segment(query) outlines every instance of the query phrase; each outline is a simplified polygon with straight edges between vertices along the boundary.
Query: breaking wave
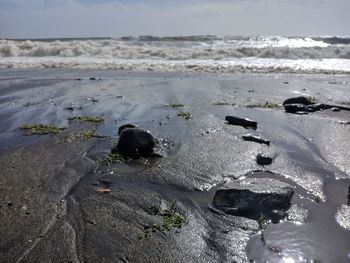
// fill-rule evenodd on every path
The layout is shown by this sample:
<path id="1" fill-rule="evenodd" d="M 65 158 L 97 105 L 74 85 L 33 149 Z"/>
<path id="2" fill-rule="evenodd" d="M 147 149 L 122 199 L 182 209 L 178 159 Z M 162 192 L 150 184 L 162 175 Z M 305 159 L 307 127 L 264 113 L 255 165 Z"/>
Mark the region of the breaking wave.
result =
<path id="1" fill-rule="evenodd" d="M 34 40 L 0 40 L 0 67 L 55 67 L 78 68 L 105 68 L 138 70 L 187 71 L 195 69 L 205 71 L 235 71 L 242 69 L 249 71 L 280 71 L 295 72 L 302 71 L 350 72 L 350 38 L 346 37 L 258 37 L 232 37 L 200 36 L 158 37 L 150 36 L 142 36 L 138 37 L 124 37 L 117 39 L 68 39 Z"/>

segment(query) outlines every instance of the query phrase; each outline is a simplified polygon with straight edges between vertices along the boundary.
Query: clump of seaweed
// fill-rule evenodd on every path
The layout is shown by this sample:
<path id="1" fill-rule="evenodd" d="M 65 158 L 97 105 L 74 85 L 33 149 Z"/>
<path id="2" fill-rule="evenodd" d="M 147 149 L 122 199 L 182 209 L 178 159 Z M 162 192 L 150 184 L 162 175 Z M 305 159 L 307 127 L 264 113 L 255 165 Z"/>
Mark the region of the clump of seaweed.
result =
<path id="1" fill-rule="evenodd" d="M 192 119 L 192 114 L 188 112 L 178 112 L 177 115 L 178 116 L 186 120 L 188 120 Z"/>
<path id="2" fill-rule="evenodd" d="M 180 108 L 186 106 L 183 104 L 182 104 L 173 103 L 169 104 L 164 105 L 167 107 L 176 108 Z"/>
<path id="3" fill-rule="evenodd" d="M 41 135 L 52 134 L 56 134 L 60 132 L 65 129 L 64 127 L 60 127 L 53 125 L 35 124 L 27 124 L 19 127 L 20 129 L 25 131 L 26 135 Z"/>
<path id="4" fill-rule="evenodd" d="M 278 108 L 282 106 L 280 104 L 272 103 L 267 101 L 264 103 L 255 103 L 249 104 L 245 107 L 250 108 L 262 108 L 267 109 Z"/>
<path id="5" fill-rule="evenodd" d="M 90 122 L 95 123 L 99 123 L 104 121 L 104 120 L 103 116 L 96 116 L 98 117 L 90 116 L 72 116 L 74 117 L 69 117 L 68 120 L 71 121 L 77 121 L 83 123 Z"/>
<path id="6" fill-rule="evenodd" d="M 108 153 L 108 154 L 104 160 L 102 162 L 103 164 L 107 164 L 108 165 L 112 163 L 117 163 L 124 162 L 125 160 L 122 155 L 121 155 L 118 153 Z"/>
<path id="7" fill-rule="evenodd" d="M 225 101 L 218 101 L 214 103 L 212 103 L 212 105 L 219 106 L 227 106 L 232 105 L 232 106 L 236 105 L 234 104 L 235 103 L 231 104 Z"/>
<path id="8" fill-rule="evenodd" d="M 108 136 L 98 134 L 96 130 L 96 127 L 93 128 L 93 129 L 85 131 L 78 132 L 77 134 L 73 134 L 66 137 L 65 138 L 63 141 L 70 142 L 74 140 L 75 139 L 83 139 L 100 138 L 108 138 Z"/>
<path id="9" fill-rule="evenodd" d="M 150 225 L 151 226 L 145 226 L 143 235 L 138 236 L 140 239 L 147 238 L 150 233 L 161 232 L 161 233 L 168 232 L 174 229 L 180 229 L 185 222 L 186 224 L 186 220 L 185 216 L 181 215 L 178 210 L 177 205 L 177 201 L 173 200 L 170 206 L 170 208 L 164 209 L 161 208 L 161 204 L 162 200 L 160 194 L 154 195 L 158 198 L 159 202 L 159 204 L 151 207 L 150 209 L 152 215 L 162 216 L 162 223 Z"/>
<path id="10" fill-rule="evenodd" d="M 78 139 L 82 139 L 99 138 L 105 138 L 107 137 L 99 134 L 97 134 L 95 127 L 94 129 L 93 129 L 86 131 L 79 132 L 79 133 L 74 135 L 75 138 Z"/>

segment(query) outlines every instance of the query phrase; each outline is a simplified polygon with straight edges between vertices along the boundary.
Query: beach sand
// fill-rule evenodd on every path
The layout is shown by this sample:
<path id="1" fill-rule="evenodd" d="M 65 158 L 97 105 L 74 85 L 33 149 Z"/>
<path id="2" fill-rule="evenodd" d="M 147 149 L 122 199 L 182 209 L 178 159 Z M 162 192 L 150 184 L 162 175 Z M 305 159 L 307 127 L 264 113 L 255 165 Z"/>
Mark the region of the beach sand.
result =
<path id="1" fill-rule="evenodd" d="M 345 105 L 350 103 L 350 75 L 254 74 L 195 74 L 78 70 L 26 70 L 0 69 L 0 77 L 0 262 L 246 262 L 250 260 L 276 262 L 293 259 L 297 262 L 349 262 L 350 244 L 350 231 L 336 221 L 337 211 L 348 202 L 348 190 L 350 183 L 350 124 L 350 112 L 326 110 L 305 115 L 288 114 L 278 105 L 288 98 L 298 96 L 310 96 L 323 103 Z M 263 230 L 256 220 L 221 213 L 210 209 L 215 190 L 226 181 L 260 176 L 277 179 L 293 185 L 295 193 L 292 200 L 295 216 L 290 212 L 288 218 L 277 224 L 269 224 Z M 118 126 L 130 122 L 150 131 L 160 141 L 158 151 L 165 157 L 154 159 L 130 160 L 107 164 L 103 161 L 116 143 Z M 151 208 L 160 204 L 161 209 L 171 206 L 172 200 L 176 200 L 177 214 L 186 218 L 183 227 L 145 233 L 154 226 L 161 226 L 164 218 L 161 214 L 152 214 Z M 55 135 L 24 136 L 19 126 L 34 123 L 53 124 L 67 129 Z M 254 130 L 227 124 L 224 118 L 228 115 L 250 118 L 258 122 L 258 128 Z M 68 121 L 69 116 L 103 116 L 105 122 L 97 124 Z M 242 136 L 249 133 L 259 135 L 271 142 L 270 146 L 242 140 Z M 267 167 L 256 164 L 256 157 L 259 152 L 273 157 L 273 163 Z M 102 138 L 77 138 L 83 131 L 91 131 L 96 126 L 96 131 Z M 191 114 L 189 121 L 177 115 L 182 112 Z M 262 108 L 268 101 L 271 108 Z M 171 104 L 183 104 L 179 108 Z"/>

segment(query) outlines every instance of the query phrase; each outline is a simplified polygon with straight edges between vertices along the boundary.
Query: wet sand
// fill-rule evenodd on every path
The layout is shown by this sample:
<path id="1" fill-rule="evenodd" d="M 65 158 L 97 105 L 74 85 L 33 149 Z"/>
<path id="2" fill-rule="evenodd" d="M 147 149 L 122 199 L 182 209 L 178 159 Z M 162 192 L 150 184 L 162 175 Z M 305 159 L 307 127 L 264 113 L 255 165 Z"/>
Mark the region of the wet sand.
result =
<path id="1" fill-rule="evenodd" d="M 301 95 L 314 97 L 322 103 L 337 104 L 350 102 L 350 76 L 332 75 L 258 74 L 217 75 L 209 74 L 133 73 L 128 72 L 76 70 L 9 70 L 0 70 L 0 232 L 0 262 L 250 262 L 349 262 L 350 244 L 349 222 L 339 225 L 336 219 L 337 211 L 348 202 L 348 190 L 350 183 L 350 126 L 338 122 L 350 122 L 350 112 L 326 110 L 305 115 L 288 114 L 280 107 L 265 109 L 250 106 L 269 102 L 277 104 L 288 98 Z M 216 188 L 228 181 L 253 176 L 274 178 L 291 184 L 295 191 L 291 205 L 296 212 L 278 224 L 269 224 L 263 230 L 255 220 L 215 212 L 210 207 Z M 151 131 L 160 141 L 159 151 L 164 155 L 163 159 L 130 161 L 107 165 L 101 162 L 116 143 L 118 126 L 130 122 Z M 180 213 L 187 218 L 181 229 L 153 233 L 142 239 L 144 228 L 161 222 L 161 217 L 150 213 L 150 208 L 158 203 L 156 193 L 161 196 L 163 206 L 168 207 L 175 199 Z M 66 140 L 67 136 L 92 129 L 94 125 L 69 122 L 67 117 L 104 114 L 105 121 L 97 126 L 97 132 L 107 138 L 78 139 Z M 54 124 L 68 129 L 57 135 L 24 136 L 18 127 L 29 123 Z M 226 124 L 226 115 L 251 118 L 259 123 L 256 131 Z M 270 146 L 241 140 L 246 133 L 256 134 L 271 141 Z M 273 163 L 268 166 L 256 165 L 256 157 L 259 152 L 273 157 Z M 186 120 L 178 116 L 179 112 L 191 112 L 192 119 Z M 101 188 L 109 188 L 111 193 L 101 194 L 96 191 Z M 179 109 L 165 106 L 172 103 L 183 104 Z M 222 101 L 229 105 L 214 105 Z M 256 175 L 252 171 L 265 171 Z"/>

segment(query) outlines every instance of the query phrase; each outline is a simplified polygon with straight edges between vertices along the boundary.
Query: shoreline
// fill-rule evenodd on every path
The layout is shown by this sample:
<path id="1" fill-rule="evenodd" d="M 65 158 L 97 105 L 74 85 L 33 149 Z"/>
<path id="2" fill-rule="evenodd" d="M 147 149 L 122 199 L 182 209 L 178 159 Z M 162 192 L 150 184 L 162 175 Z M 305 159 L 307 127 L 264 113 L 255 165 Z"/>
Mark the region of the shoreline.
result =
<path id="1" fill-rule="evenodd" d="M 279 105 L 287 98 L 303 95 L 314 97 L 320 102 L 338 104 L 350 97 L 350 75 L 269 74 L 251 73 L 227 75 L 113 71 L 105 70 L 7 70 L 1 69 L 0 86 L 0 144 L 8 148 L 0 150 L 0 162 L 3 172 L 0 181 L 1 208 L 0 213 L 2 219 L 1 258 L 5 261 L 25 260 L 30 262 L 55 259 L 59 249 L 62 261 L 94 261 L 149 262 L 159 261 L 194 262 L 218 262 L 226 261 L 247 262 L 248 259 L 277 261 L 288 258 L 311 260 L 348 262 L 350 232 L 338 224 L 335 217 L 340 206 L 346 204 L 350 177 L 350 167 L 348 163 L 350 156 L 350 126 L 337 121 L 350 121 L 350 111 L 334 112 L 330 110 L 302 115 L 287 114 Z M 214 212 L 210 207 L 216 189 L 227 182 L 261 175 L 292 184 L 295 193 L 291 203 L 301 217 L 301 211 L 307 210 L 309 216 L 305 222 L 286 220 L 276 224 L 269 223 L 265 229 L 260 229 L 257 220 Z M 133 123 L 152 132 L 162 143 L 163 158 L 154 162 L 146 160 L 114 163 L 106 166 L 100 163 L 117 141 L 117 128 L 124 123 Z M 182 228 L 153 234 L 141 240 L 145 226 L 161 223 L 161 216 L 150 214 L 149 208 L 158 203 L 154 193 L 160 194 L 162 205 L 168 207 L 175 198 L 180 213 L 187 219 Z M 105 121 L 97 126 L 96 132 L 109 138 L 74 138 L 69 142 L 61 142 L 64 137 L 91 130 L 95 125 L 67 121 L 69 117 L 86 115 L 97 116 L 102 114 Z M 57 135 L 23 136 L 18 127 L 29 123 L 54 124 L 68 129 Z M 256 131 L 224 123 L 227 115 L 251 118 L 259 123 Z M 270 146 L 241 140 L 246 133 L 257 134 L 272 141 Z M 273 157 L 273 164 L 263 167 L 256 164 L 255 158 L 259 152 Z M 192 119 L 187 120 L 178 116 L 178 112 L 191 113 Z M 96 191 L 101 188 L 108 188 L 112 192 L 102 195 Z M 265 233 L 265 244 L 261 244 L 260 232 Z M 265 101 L 275 106 L 267 109 L 263 108 Z M 250 174 L 257 170 L 274 173 Z M 172 104 L 184 105 L 176 109 Z"/>

